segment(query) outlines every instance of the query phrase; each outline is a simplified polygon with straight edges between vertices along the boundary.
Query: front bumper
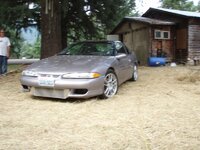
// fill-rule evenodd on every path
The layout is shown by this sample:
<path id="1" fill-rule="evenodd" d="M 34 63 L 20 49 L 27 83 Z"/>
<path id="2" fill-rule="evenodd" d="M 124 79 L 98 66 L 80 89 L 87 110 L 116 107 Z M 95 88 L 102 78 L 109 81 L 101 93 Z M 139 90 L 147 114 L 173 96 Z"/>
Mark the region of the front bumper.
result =
<path id="1" fill-rule="evenodd" d="M 34 96 L 47 97 L 57 98 L 66 99 L 67 97 L 76 98 L 87 98 L 103 94 L 104 84 L 104 77 L 102 77 L 91 79 L 68 79 L 58 78 L 54 79 L 54 83 L 52 87 L 52 85 L 41 85 L 39 82 L 39 78 L 37 77 L 22 76 L 20 80 L 22 86 L 24 90 L 28 91 L 30 90 Z"/>

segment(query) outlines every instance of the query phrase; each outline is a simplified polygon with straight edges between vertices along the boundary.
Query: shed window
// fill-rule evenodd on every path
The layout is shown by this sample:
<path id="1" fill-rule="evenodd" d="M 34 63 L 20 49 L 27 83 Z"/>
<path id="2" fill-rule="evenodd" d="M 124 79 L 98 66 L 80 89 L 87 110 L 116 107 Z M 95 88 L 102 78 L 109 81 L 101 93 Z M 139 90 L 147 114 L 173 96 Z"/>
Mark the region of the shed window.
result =
<path id="1" fill-rule="evenodd" d="M 161 35 L 161 31 L 159 30 L 155 30 L 155 34 L 154 32 L 155 36 L 155 39 L 161 39 L 162 38 Z"/>
<path id="2" fill-rule="evenodd" d="M 165 39 L 169 39 L 170 37 L 170 32 L 168 31 L 163 31 L 163 38 Z"/>
<path id="3" fill-rule="evenodd" d="M 157 39 L 170 39 L 170 31 L 169 31 L 155 30 L 154 33 L 154 38 Z"/>

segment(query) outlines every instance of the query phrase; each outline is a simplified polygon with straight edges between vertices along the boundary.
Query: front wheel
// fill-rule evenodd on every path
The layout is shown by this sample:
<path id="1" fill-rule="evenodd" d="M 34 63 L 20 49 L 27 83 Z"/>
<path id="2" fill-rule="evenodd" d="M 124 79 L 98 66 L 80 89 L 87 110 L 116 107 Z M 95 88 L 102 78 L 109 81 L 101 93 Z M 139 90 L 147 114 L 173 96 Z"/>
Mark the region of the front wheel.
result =
<path id="1" fill-rule="evenodd" d="M 118 82 L 116 74 L 115 75 L 114 71 L 110 70 L 108 70 L 105 76 L 104 81 L 104 89 L 103 94 L 99 97 L 102 99 L 106 99 L 112 97 L 117 93 L 118 87 Z"/>

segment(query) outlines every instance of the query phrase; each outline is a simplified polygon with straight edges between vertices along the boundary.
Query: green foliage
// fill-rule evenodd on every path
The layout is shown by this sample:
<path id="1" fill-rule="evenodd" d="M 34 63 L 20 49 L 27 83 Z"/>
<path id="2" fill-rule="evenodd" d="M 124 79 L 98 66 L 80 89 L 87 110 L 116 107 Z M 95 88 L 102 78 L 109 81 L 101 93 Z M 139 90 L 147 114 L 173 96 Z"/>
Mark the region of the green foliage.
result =
<path id="1" fill-rule="evenodd" d="M 22 44 L 20 55 L 21 59 L 22 57 L 31 58 L 40 58 L 41 41 L 41 40 L 39 37 L 36 42 L 35 44 L 34 42 L 34 45 L 26 43 Z"/>
<path id="2" fill-rule="evenodd" d="M 135 0 L 97 0 L 99 1 L 91 0 L 58 0 L 59 3 L 62 9 L 61 17 L 62 35 L 62 39 L 68 43 L 77 41 L 82 40 L 89 40 L 100 39 L 105 38 L 105 35 L 109 33 L 120 20 L 125 16 L 130 14 L 134 10 L 135 6 Z M 39 0 L 19 0 L 15 1 L 11 0 L 0 0 L 0 11 L 1 9 L 0 18 L 0 25 L 5 27 L 9 27 L 12 31 L 12 35 L 10 36 L 12 43 L 12 52 L 13 56 L 18 58 L 27 55 L 26 57 L 38 57 L 39 53 L 39 44 L 36 43 L 35 47 L 28 45 L 24 44 L 23 40 L 19 38 L 19 32 L 21 28 L 29 26 L 35 22 L 37 22 L 38 27 L 40 30 L 41 14 L 42 10 L 40 4 L 43 1 Z M 29 9 L 29 6 L 32 2 L 35 5 L 34 9 Z"/>
<path id="3" fill-rule="evenodd" d="M 197 6 L 194 5 L 193 1 L 185 0 L 160 0 L 161 4 L 162 3 L 161 7 L 170 9 L 174 9 L 188 11 L 197 11 Z"/>
<path id="4" fill-rule="evenodd" d="M 19 37 L 17 36 L 16 35 L 16 30 L 14 30 L 10 28 L 7 27 L 6 30 L 6 36 L 9 37 L 9 38 L 11 42 L 11 58 L 20 58 L 24 57 L 29 58 L 39 58 L 40 56 L 41 39 L 39 37 L 37 40 L 34 44 L 30 44 L 25 41 Z"/>
<path id="5" fill-rule="evenodd" d="M 96 19 L 97 23 L 100 22 L 101 22 L 104 32 L 107 33 L 113 29 L 113 28 L 124 16 L 129 15 L 132 10 L 134 10 L 135 5 L 135 1 L 133 0 L 109 0 L 93 1 L 91 0 L 91 3 L 89 0 L 89 4 L 91 7 L 91 16 L 94 16 Z"/>
<path id="6" fill-rule="evenodd" d="M 6 28 L 7 33 L 6 37 L 7 35 L 10 39 L 11 43 L 11 58 L 20 58 L 27 54 L 27 56 L 31 58 L 34 57 L 38 58 L 38 54 L 40 50 L 37 45 L 30 45 L 24 42 L 24 40 L 20 38 L 20 30 L 22 27 L 26 27 L 31 25 L 35 23 L 32 21 L 34 21 L 40 20 L 39 13 L 38 14 L 39 7 L 39 5 L 37 5 L 37 0 L 19 0 L 15 1 L 11 0 L 0 0 L 0 11 L 1 9 L 0 18 L 0 25 Z M 38 7 L 35 7 L 35 9 L 29 9 L 29 4 L 31 3 L 34 2 Z M 31 50 L 30 51 L 30 52 L 27 51 Z M 39 21 L 38 22 L 39 25 Z"/>
<path id="7" fill-rule="evenodd" d="M 200 12 L 200 2 L 199 0 L 197 7 L 197 11 Z"/>
<path id="8" fill-rule="evenodd" d="M 36 6 L 37 2 L 37 0 L 19 0 L 15 1 L 11 0 L 0 0 L 0 11 L 1 9 L 0 18 L 0 25 L 6 27 L 6 26 L 11 28 L 13 29 L 17 29 L 17 30 L 21 28 L 22 27 L 26 27 L 32 24 L 34 20 L 38 20 L 39 14 L 38 12 L 39 8 L 40 7 L 35 7 L 35 9 L 29 9 L 29 4 L 33 2 L 34 2 Z M 29 19 L 32 18 L 31 20 Z"/>
<path id="9" fill-rule="evenodd" d="M 92 0 L 79 0 L 73 1 L 75 0 L 68 0 L 70 1 L 63 0 L 63 6 L 62 4 L 64 15 L 64 20 L 68 20 L 66 22 L 66 26 L 68 38 L 68 41 L 76 41 L 85 39 L 89 40 L 105 38 L 105 35 L 109 33 L 114 27 L 124 16 L 128 15 L 134 10 L 135 4 L 135 0 L 100 0 L 96 1 Z"/>
<path id="10" fill-rule="evenodd" d="M 69 41 L 75 41 L 79 40 L 88 39 L 104 38 L 105 34 L 109 33 L 118 22 L 125 16 L 130 14 L 134 10 L 135 6 L 135 0 L 100 0 L 96 1 L 92 0 L 60 0 L 61 5 L 62 9 L 62 19 L 64 20 L 62 24 L 64 30 L 68 30 L 65 33 L 68 35 Z M 40 0 L 22 0 L 18 1 L 8 0 L 0 0 L 1 5 L 0 6 L 1 13 L 0 16 L 0 24 L 2 25 L 11 27 L 13 29 L 19 29 L 22 27 L 30 26 L 31 22 L 30 18 L 37 22 L 40 30 L 40 22 L 41 18 L 40 13 L 41 15 L 40 8 Z M 35 6 L 34 9 L 29 9 L 29 4 L 34 2 Z"/>

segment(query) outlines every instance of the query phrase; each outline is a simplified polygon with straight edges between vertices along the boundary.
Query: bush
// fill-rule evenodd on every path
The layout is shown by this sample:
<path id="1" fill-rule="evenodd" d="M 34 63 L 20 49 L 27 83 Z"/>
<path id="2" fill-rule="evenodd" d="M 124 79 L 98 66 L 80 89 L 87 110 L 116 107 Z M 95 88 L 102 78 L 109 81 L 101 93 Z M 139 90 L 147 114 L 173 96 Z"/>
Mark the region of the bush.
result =
<path id="1" fill-rule="evenodd" d="M 41 41 L 39 37 L 36 42 L 36 44 L 35 42 L 32 46 L 32 44 L 24 43 L 21 48 L 20 57 L 23 58 L 21 57 L 32 58 L 40 58 Z"/>

